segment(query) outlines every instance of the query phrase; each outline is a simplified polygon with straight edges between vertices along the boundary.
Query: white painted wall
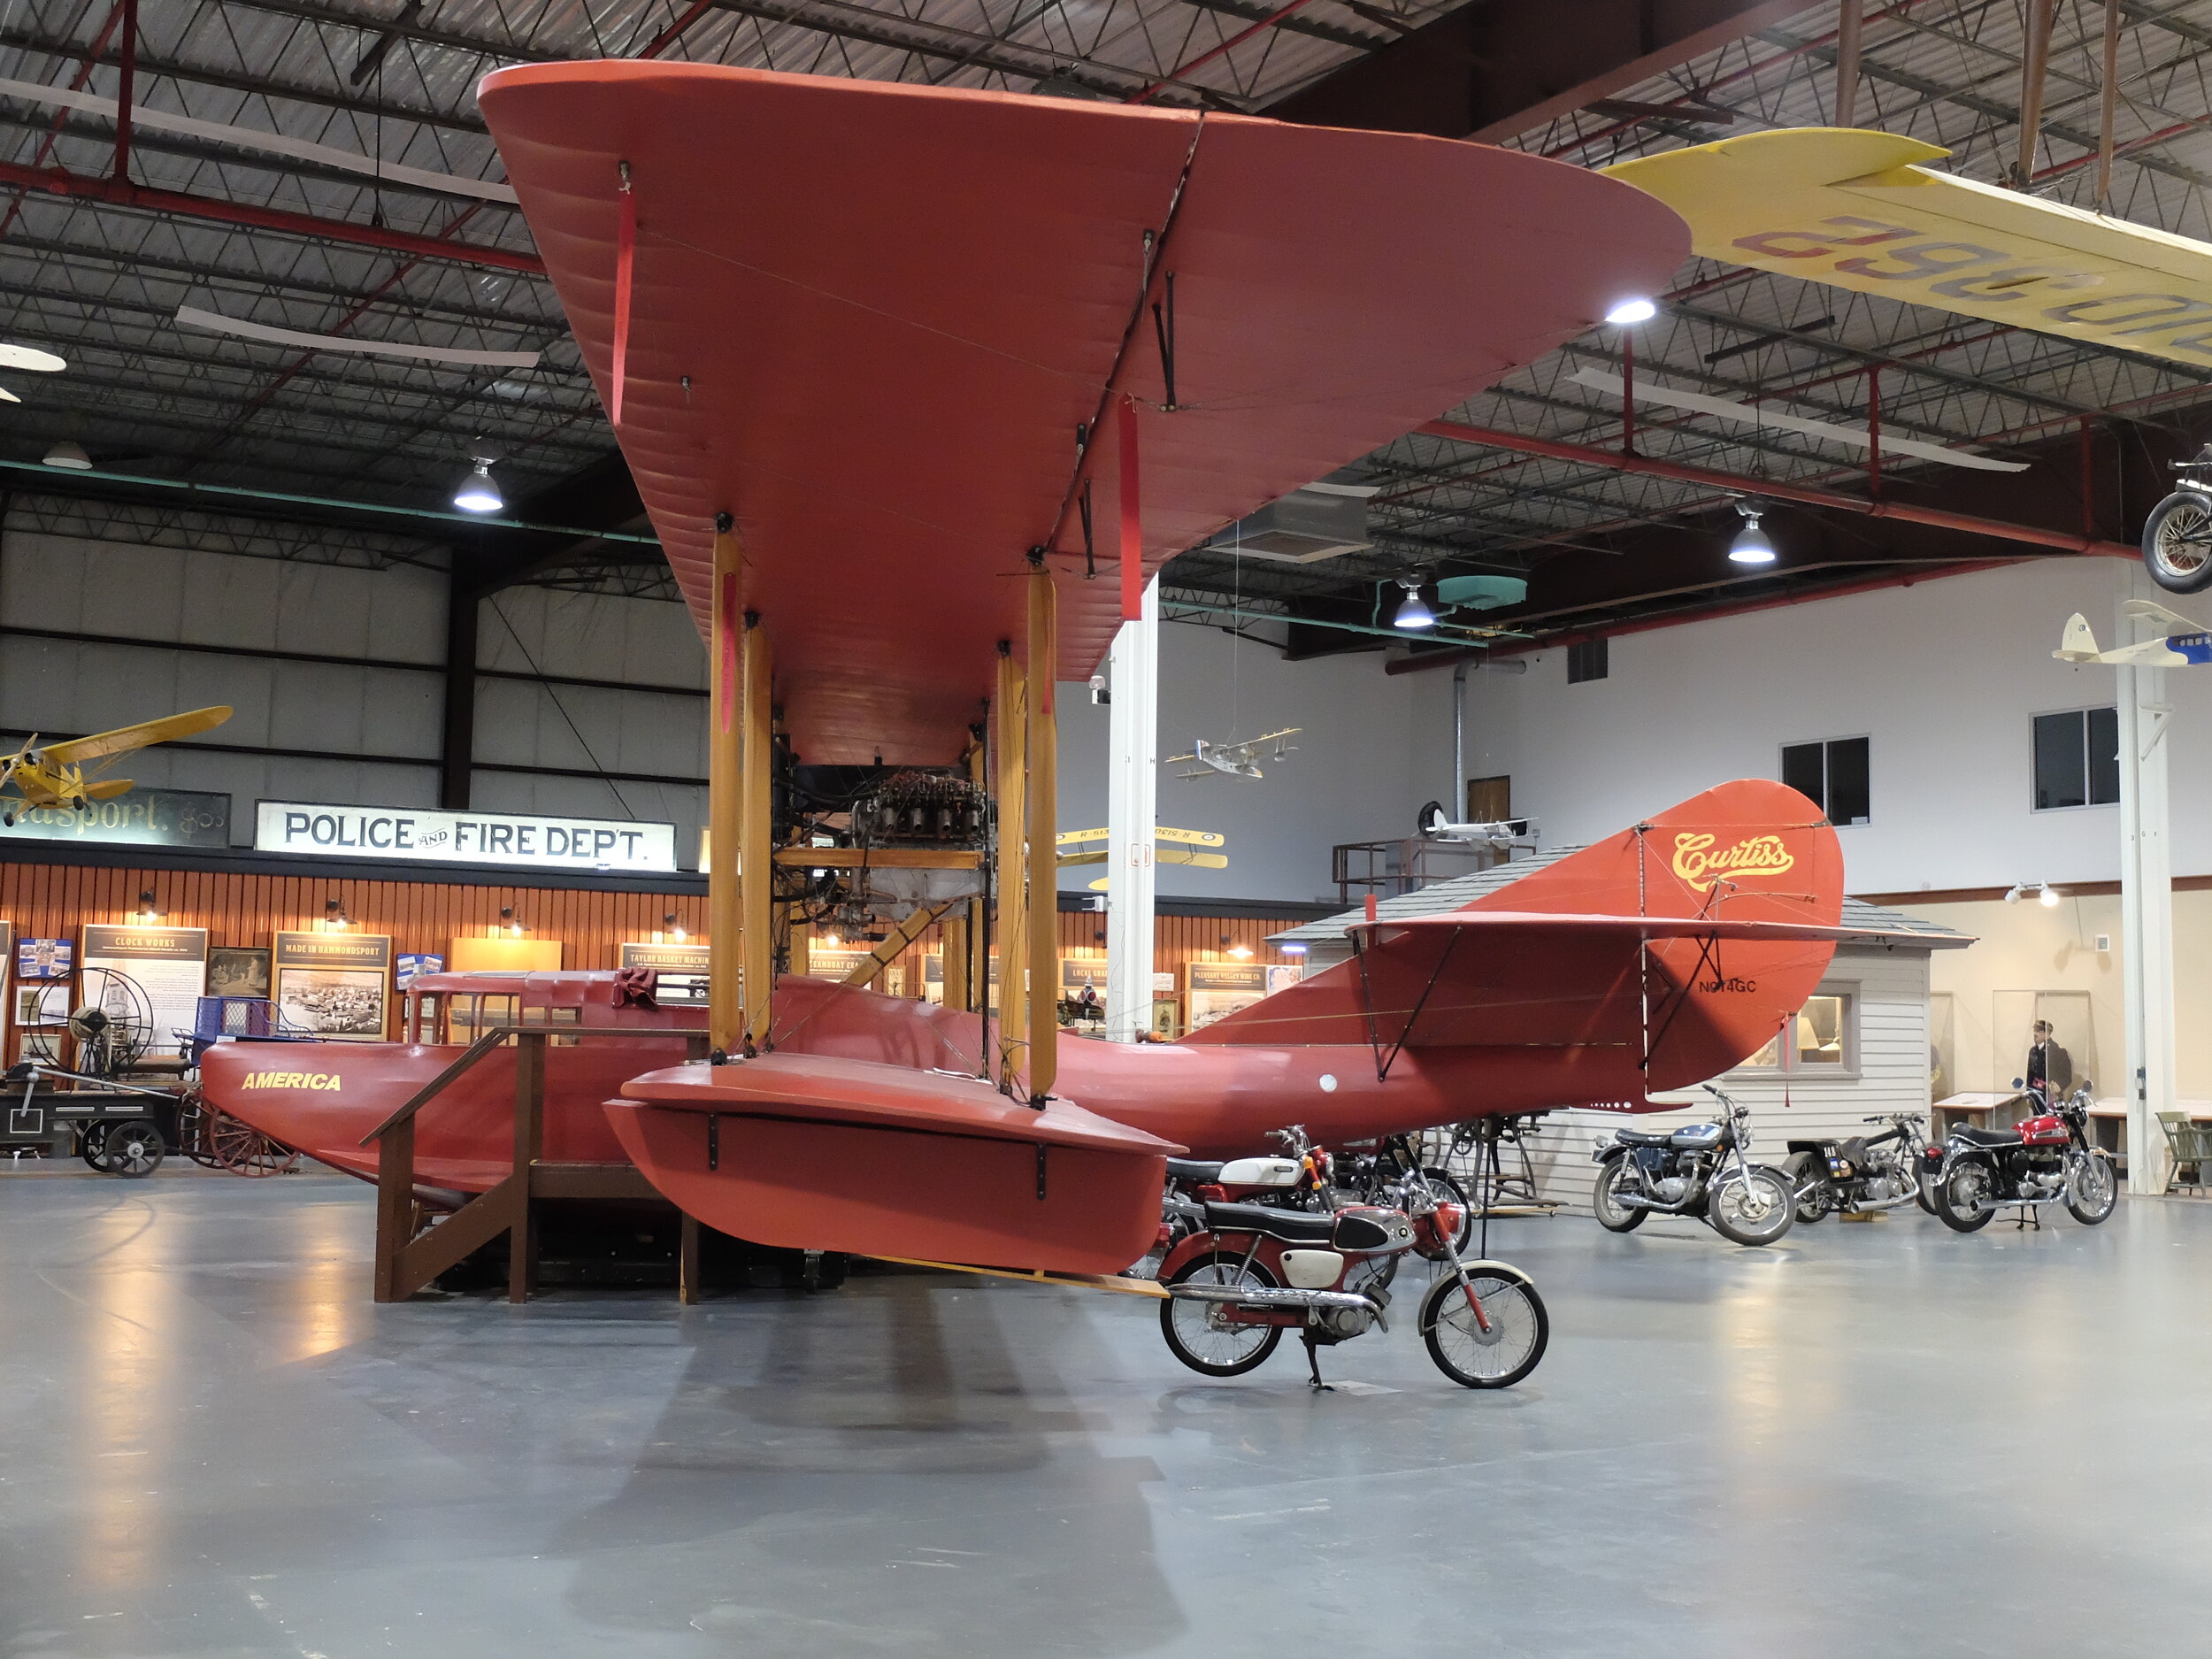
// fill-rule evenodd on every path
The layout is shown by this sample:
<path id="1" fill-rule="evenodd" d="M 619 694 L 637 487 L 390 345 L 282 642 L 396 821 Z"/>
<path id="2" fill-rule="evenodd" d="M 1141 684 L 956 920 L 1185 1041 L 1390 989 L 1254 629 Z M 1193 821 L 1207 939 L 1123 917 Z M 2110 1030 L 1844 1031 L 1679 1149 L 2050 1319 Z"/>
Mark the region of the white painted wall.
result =
<path id="1" fill-rule="evenodd" d="M 1739 776 L 1777 777 L 1782 744 L 1864 733 L 1870 739 L 1872 822 L 1841 829 L 1848 891 L 1883 893 L 2117 879 L 2117 807 L 2031 811 L 2032 715 L 2115 702 L 2112 670 L 2061 664 L 2049 657 L 2069 612 L 2084 611 L 2103 643 L 2112 643 L 2116 580 L 2136 568 L 2105 560 L 2055 559 L 1613 638 L 1608 680 L 1568 686 L 1563 649 L 1536 652 L 1525 677 L 1475 675 L 1470 680 L 1469 772 L 1511 774 L 1516 811 L 1539 815 L 1546 842 L 1593 841 L 1717 782 Z M 2212 872 L 2212 672 L 2170 675 L 2177 710 L 2172 764 L 2176 873 Z M 1448 675 L 1417 674 L 1425 705 L 1448 705 Z M 2212 607 L 2183 600 L 2176 608 L 2200 614 Z"/>
<path id="2" fill-rule="evenodd" d="M 1448 707 L 1440 739 L 1427 733 L 1420 703 L 1431 685 L 1422 677 L 1388 677 L 1379 655 L 1365 654 L 1287 663 L 1271 647 L 1236 640 L 1214 627 L 1163 624 L 1160 637 L 1160 754 L 1188 753 L 1194 736 L 1218 741 L 1298 726 L 1297 749 L 1256 780 L 1219 776 L 1187 782 L 1178 775 L 1192 767 L 1162 767 L 1156 816 L 1162 826 L 1226 833 L 1230 867 L 1223 872 L 1162 865 L 1158 890 L 1164 895 L 1337 902 L 1329 877 L 1333 844 L 1407 835 L 1423 800 L 1449 794 Z M 1105 826 L 1109 710 L 1090 704 L 1085 686 L 1061 687 L 1060 824 L 1064 830 Z M 1075 886 L 1095 872 L 1078 869 L 1062 885 Z"/>

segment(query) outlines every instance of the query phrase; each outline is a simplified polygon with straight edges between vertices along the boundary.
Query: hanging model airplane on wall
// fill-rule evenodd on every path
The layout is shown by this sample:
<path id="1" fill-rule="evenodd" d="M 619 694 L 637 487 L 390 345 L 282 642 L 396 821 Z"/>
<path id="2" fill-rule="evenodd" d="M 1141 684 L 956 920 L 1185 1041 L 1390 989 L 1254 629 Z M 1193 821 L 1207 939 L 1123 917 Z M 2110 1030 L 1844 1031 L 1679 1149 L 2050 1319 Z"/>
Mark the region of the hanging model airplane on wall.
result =
<path id="1" fill-rule="evenodd" d="M 88 762 L 109 761 L 136 749 L 208 731 L 229 719 L 234 710 L 230 706 L 212 706 L 40 748 L 36 733 L 17 753 L 0 763 L 0 787 L 12 788 L 14 796 L 0 795 L 0 826 L 12 827 L 22 812 L 41 807 L 80 810 L 90 801 L 112 799 L 127 792 L 134 786 L 128 779 L 104 779 L 86 777 L 84 767 Z"/>
<path id="2" fill-rule="evenodd" d="M 1197 764 L 1198 769 L 1177 775 L 1187 780 L 1202 780 L 1216 773 L 1257 779 L 1264 777 L 1257 760 L 1279 761 L 1296 748 L 1286 741 L 1301 733 L 1302 728 L 1285 728 L 1251 739 L 1217 745 L 1196 738 L 1192 752 L 1167 757 L 1165 764 Z"/>
<path id="3" fill-rule="evenodd" d="M 1152 860 L 1157 865 L 1182 865 L 1212 869 L 1227 869 L 1229 859 L 1220 849 L 1225 845 L 1225 835 L 1216 832 L 1198 832 L 1156 826 Z M 1103 864 L 1108 857 L 1109 828 L 1060 833 L 1056 838 L 1058 867 Z M 1104 892 L 1110 889 L 1110 878 L 1102 875 L 1087 883 L 1091 891 Z"/>
<path id="4" fill-rule="evenodd" d="M 2093 631 L 2083 613 L 2074 613 L 2065 625 L 2060 647 L 2052 656 L 2066 663 L 2162 667 L 2198 665 L 2212 663 L 2212 631 L 2152 602 L 2134 599 L 2126 603 L 2124 611 L 2131 618 L 2165 625 L 2169 632 L 2162 638 L 2100 651 Z"/>

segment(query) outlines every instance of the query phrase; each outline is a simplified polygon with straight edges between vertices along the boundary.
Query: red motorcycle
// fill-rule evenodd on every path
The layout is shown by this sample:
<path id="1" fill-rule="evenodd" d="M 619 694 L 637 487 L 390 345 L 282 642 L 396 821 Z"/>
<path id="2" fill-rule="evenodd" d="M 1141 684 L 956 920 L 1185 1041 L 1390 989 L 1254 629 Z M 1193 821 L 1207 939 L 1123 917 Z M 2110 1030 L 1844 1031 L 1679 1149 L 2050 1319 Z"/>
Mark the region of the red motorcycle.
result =
<path id="1" fill-rule="evenodd" d="M 1354 1202 L 1317 1211 L 1214 1195 L 1261 1164 L 1292 1164 L 1279 1186 L 1239 1188 L 1265 1193 L 1328 1192 L 1326 1155 L 1296 1135 L 1297 1160 L 1237 1160 L 1226 1165 L 1185 1164 L 1166 1198 L 1164 1229 L 1173 1235 L 1158 1273 L 1169 1294 L 1160 1306 L 1164 1338 L 1180 1362 L 1207 1375 L 1229 1378 L 1250 1371 L 1270 1357 L 1289 1329 L 1302 1333 L 1314 1388 L 1327 1388 L 1318 1371 L 1317 1350 L 1386 1325 L 1387 1283 L 1401 1256 L 1410 1250 L 1447 1266 L 1421 1299 L 1418 1322 L 1432 1360 L 1451 1380 L 1471 1388 L 1508 1387 L 1532 1371 L 1548 1345 L 1548 1313 L 1525 1272 L 1501 1262 L 1462 1260 L 1454 1245 L 1464 1220 L 1455 1204 L 1438 1202 L 1417 1171 L 1394 1195 L 1402 1207 Z"/>
<path id="2" fill-rule="evenodd" d="M 2002 1130 L 1955 1126 L 1943 1148 L 1928 1148 L 1923 1163 L 1927 1188 L 1937 1216 L 1953 1230 L 1969 1233 L 1985 1226 L 2000 1210 L 2019 1206 L 2024 1222 L 2051 1204 L 2061 1203 L 2083 1225 L 2095 1226 L 2109 1217 L 2117 1202 L 2117 1181 L 2111 1156 L 2092 1142 L 2087 1125 L 2093 1095 L 2085 1081 L 2068 1098 L 2053 1104 L 2040 1087 L 2031 1088 L 2014 1079 L 2044 1111 Z"/>

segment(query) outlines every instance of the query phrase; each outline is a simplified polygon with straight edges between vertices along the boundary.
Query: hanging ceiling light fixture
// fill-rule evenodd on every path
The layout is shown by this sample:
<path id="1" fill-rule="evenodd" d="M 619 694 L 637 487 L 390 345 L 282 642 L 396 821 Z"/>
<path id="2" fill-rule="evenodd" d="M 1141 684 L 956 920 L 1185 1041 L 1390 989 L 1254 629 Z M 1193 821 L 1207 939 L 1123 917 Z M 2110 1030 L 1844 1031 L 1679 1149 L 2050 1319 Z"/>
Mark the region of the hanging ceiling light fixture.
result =
<path id="1" fill-rule="evenodd" d="M 81 444 L 71 440 L 63 440 L 53 444 L 42 458 L 44 465 L 70 470 L 87 471 L 93 467 L 92 459 Z"/>
<path id="2" fill-rule="evenodd" d="M 1739 500 L 1735 507 L 1745 523 L 1730 545 L 1728 557 L 1732 562 L 1744 565 L 1764 565 L 1776 562 L 1777 551 L 1761 526 L 1762 510 Z"/>
<path id="3" fill-rule="evenodd" d="M 1605 320 L 1608 324 L 1618 326 L 1632 326 L 1651 320 L 1656 314 L 1656 304 L 1649 298 L 1635 297 L 1618 302 L 1606 313 Z"/>
<path id="4" fill-rule="evenodd" d="M 490 513 L 502 511 L 503 500 L 489 472 L 490 457 L 479 454 L 472 457 L 472 471 L 464 478 L 453 498 L 454 506 L 463 511 L 474 513 Z"/>
<path id="5" fill-rule="evenodd" d="M 1436 618 L 1421 596 L 1422 579 L 1419 572 L 1395 579 L 1405 594 L 1394 616 L 1393 626 L 1402 630 L 1418 630 L 1434 627 Z"/>

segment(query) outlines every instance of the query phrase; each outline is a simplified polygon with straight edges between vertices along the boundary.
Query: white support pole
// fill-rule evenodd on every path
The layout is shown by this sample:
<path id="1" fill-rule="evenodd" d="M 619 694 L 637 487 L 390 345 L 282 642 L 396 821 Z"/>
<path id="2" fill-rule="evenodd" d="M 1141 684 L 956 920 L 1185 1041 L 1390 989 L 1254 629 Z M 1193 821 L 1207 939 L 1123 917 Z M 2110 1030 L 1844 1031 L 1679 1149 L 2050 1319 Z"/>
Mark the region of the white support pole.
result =
<path id="1" fill-rule="evenodd" d="M 1105 1032 L 1112 1041 L 1134 1041 L 1151 1026 L 1156 872 L 1154 860 L 1156 782 L 1158 582 L 1156 577 L 1144 588 L 1140 619 L 1121 625 L 1110 653 L 1110 757 L 1109 808 L 1108 969 Z"/>
<path id="2" fill-rule="evenodd" d="M 2156 1114 L 2175 1110 L 2175 1045 L 2168 732 L 2172 710 L 2166 698 L 2165 669 L 2123 666 L 2116 669 L 2122 828 L 2121 919 L 2126 1053 L 2122 1094 L 2126 1104 L 2130 1191 L 2154 1194 L 2165 1187 L 2165 1140 Z M 2139 624 L 2124 612 L 2127 599 L 2155 595 L 2140 565 L 2129 560 L 2120 568 L 2115 619 L 2116 641 L 2123 645 L 2139 641 Z"/>

